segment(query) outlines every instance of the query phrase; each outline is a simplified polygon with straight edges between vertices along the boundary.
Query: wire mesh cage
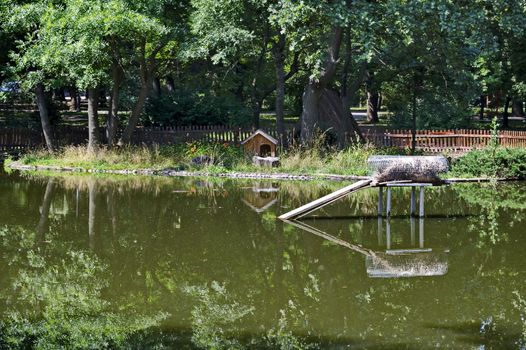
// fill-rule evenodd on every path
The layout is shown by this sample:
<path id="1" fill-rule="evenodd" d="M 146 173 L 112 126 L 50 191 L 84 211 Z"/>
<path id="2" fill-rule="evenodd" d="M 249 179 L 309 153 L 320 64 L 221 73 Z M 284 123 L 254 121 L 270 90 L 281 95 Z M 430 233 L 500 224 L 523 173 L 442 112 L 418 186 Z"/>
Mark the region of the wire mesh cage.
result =
<path id="1" fill-rule="evenodd" d="M 439 174 L 449 171 L 449 165 L 447 159 L 442 156 L 388 156 L 382 155 L 380 156 L 371 156 L 368 160 L 368 166 L 372 176 L 379 182 L 402 180 L 409 180 L 421 182 L 434 182 L 439 181 Z"/>

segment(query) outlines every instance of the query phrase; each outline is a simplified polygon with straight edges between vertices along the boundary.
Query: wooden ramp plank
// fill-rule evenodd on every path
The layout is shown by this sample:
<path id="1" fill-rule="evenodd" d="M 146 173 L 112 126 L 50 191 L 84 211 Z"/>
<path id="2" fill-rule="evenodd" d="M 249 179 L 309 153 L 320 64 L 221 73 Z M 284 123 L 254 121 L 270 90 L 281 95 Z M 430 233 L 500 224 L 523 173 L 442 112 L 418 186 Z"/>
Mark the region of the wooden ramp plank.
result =
<path id="1" fill-rule="evenodd" d="M 351 193 L 364 188 L 369 187 L 372 181 L 371 179 L 359 181 L 327 195 L 302 206 L 298 208 L 288 212 L 278 217 L 283 220 L 289 220 L 296 219 L 309 213 L 333 202 Z"/>

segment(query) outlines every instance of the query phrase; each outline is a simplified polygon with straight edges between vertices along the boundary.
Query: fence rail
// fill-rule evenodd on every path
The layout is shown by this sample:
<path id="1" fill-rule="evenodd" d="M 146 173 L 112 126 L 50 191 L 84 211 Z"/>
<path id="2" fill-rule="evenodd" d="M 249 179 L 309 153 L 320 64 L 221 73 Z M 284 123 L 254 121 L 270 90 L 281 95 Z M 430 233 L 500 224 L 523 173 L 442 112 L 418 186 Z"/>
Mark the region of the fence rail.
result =
<path id="1" fill-rule="evenodd" d="M 226 143 L 238 143 L 246 138 L 253 132 L 249 129 L 237 128 L 226 126 L 187 126 L 183 127 L 160 127 L 138 128 L 132 136 L 132 144 L 174 144 L 186 142 L 199 141 Z M 416 147 L 424 152 L 435 153 L 447 151 L 452 152 L 460 152 L 487 146 L 492 138 L 491 130 L 458 129 L 456 130 L 419 130 L 416 134 Z M 25 128 L 0 128 L 0 151 L 19 151 L 41 147 L 45 144 L 42 131 Z M 412 137 L 410 130 L 390 130 L 384 127 L 378 127 L 362 126 L 361 132 L 369 143 L 382 147 L 389 147 L 410 148 Z M 54 132 L 55 139 L 61 145 L 77 145 L 85 143 L 88 136 L 87 127 L 81 127 L 67 126 L 56 128 Z M 498 131 L 498 140 L 500 145 L 511 147 L 526 147 L 526 131 Z M 271 130 L 270 135 L 277 137 L 277 131 Z M 289 138 L 292 139 L 293 131 L 289 131 Z M 101 138 L 104 134 L 101 128 Z"/>
<path id="2" fill-rule="evenodd" d="M 493 136 L 490 130 L 455 129 L 457 130 L 418 130 L 416 133 L 416 148 L 428 153 L 436 153 L 448 151 L 453 152 L 460 152 L 478 148 L 482 148 L 489 145 Z M 377 131 L 363 130 L 365 138 L 371 143 L 377 146 L 407 148 L 411 147 L 412 135 L 410 130 L 387 130 Z M 498 142 L 500 145 L 508 147 L 526 147 L 526 131 L 509 131 L 505 130 L 497 132 Z"/>

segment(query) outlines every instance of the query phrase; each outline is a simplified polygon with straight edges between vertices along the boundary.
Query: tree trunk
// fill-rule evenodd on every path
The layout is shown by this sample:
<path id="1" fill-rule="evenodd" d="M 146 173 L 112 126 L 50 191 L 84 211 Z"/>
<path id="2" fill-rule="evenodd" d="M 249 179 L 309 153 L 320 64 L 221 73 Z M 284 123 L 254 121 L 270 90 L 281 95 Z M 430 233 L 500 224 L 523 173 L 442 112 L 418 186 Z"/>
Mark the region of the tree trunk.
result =
<path id="1" fill-rule="evenodd" d="M 260 94 L 259 84 L 258 77 L 262 68 L 267 51 L 269 36 L 269 29 L 267 25 L 264 29 L 263 39 L 254 74 L 251 85 L 251 103 L 253 111 L 252 126 L 254 129 L 258 129 L 260 125 L 260 117 L 261 109 L 265 96 Z"/>
<path id="2" fill-rule="evenodd" d="M 42 243 L 45 239 L 45 235 L 48 229 L 49 212 L 52 198 L 53 197 L 54 187 L 55 183 L 53 178 L 49 178 L 46 187 L 45 193 L 42 202 L 40 213 L 40 219 L 37 226 L 36 230 L 37 242 Z"/>
<path id="3" fill-rule="evenodd" d="M 127 125 L 123 132 L 123 133 L 119 142 L 119 145 L 130 144 L 132 135 L 137 125 L 145 103 L 149 92 L 149 87 L 151 84 L 151 79 L 149 79 L 143 83 L 140 89 L 137 101 L 132 111 Z"/>
<path id="4" fill-rule="evenodd" d="M 70 99 L 67 103 L 68 108 L 69 106 L 69 111 L 74 112 L 76 112 L 76 105 L 75 92 L 75 88 L 71 87 L 68 87 L 68 90 L 70 94 Z"/>
<path id="5" fill-rule="evenodd" d="M 412 155 L 414 155 L 416 150 L 416 138 L 417 120 L 417 116 L 416 105 L 417 107 L 416 98 L 416 77 L 415 80 L 413 87 L 412 96 L 412 127 L 411 132 L 412 136 L 411 147 L 411 151 Z"/>
<path id="6" fill-rule="evenodd" d="M 50 122 L 48 106 L 47 103 L 44 88 L 42 84 L 38 83 L 35 87 L 36 100 L 39 112 L 41 123 L 42 129 L 44 136 L 47 148 L 51 152 L 55 151 L 52 127 Z"/>
<path id="7" fill-rule="evenodd" d="M 130 143 L 132 135 L 139 121 L 139 119 L 151 88 L 153 76 L 154 75 L 157 64 L 155 57 L 158 52 L 162 49 L 163 45 L 160 45 L 150 53 L 146 55 L 146 42 L 143 40 L 140 47 L 141 54 L 139 58 L 140 64 L 141 86 L 136 103 L 131 113 L 126 127 L 123 132 L 118 144 L 121 145 Z"/>
<path id="8" fill-rule="evenodd" d="M 280 33 L 278 35 L 279 39 L 277 43 L 275 43 L 273 53 L 275 64 L 276 86 L 276 99 L 275 104 L 276 122 L 279 144 L 283 147 L 287 143 L 285 132 L 284 110 L 285 90 L 285 52 L 286 38 L 284 34 Z"/>
<path id="9" fill-rule="evenodd" d="M 371 123 L 379 123 L 378 112 L 377 106 L 378 108 L 379 95 L 377 91 L 368 91 L 367 94 L 367 120 Z"/>
<path id="10" fill-rule="evenodd" d="M 351 112 L 351 106 L 355 93 L 358 91 L 359 83 L 356 82 L 363 79 L 362 74 L 362 69 L 363 65 L 360 66 L 360 70 L 353 84 L 348 85 L 349 77 L 349 73 L 352 63 L 352 39 L 351 30 L 349 27 L 345 36 L 345 44 L 344 63 L 342 71 L 341 86 L 340 96 L 342 108 L 343 139 L 340 133 L 339 142 L 339 146 L 342 148 L 346 146 L 347 142 L 351 135 L 356 122 Z M 357 133 L 360 137 L 361 140 L 361 134 Z"/>
<path id="11" fill-rule="evenodd" d="M 321 93 L 321 89 L 317 83 L 311 81 L 306 85 L 302 98 L 302 106 L 303 108 L 301 118 L 301 131 L 300 136 L 302 144 L 307 145 L 313 142 L 315 134 L 315 130 L 318 126 L 319 120 L 319 101 Z"/>
<path id="12" fill-rule="evenodd" d="M 524 118 L 525 116 L 523 104 L 523 101 L 518 99 L 513 99 L 512 104 L 512 113 L 513 117 L 520 118 Z"/>
<path id="13" fill-rule="evenodd" d="M 333 78 L 335 74 L 342 40 L 343 31 L 342 27 L 334 26 L 331 33 L 331 40 L 328 46 L 328 54 L 323 71 L 318 79 L 311 78 L 305 88 L 303 95 L 303 109 L 301 117 L 301 143 L 305 145 L 312 143 L 315 135 L 315 129 L 319 127 L 320 117 L 319 105 L 323 90 Z"/>
<path id="14" fill-rule="evenodd" d="M 503 116 L 503 126 L 504 128 L 508 128 L 509 126 L 509 106 L 511 101 L 511 97 L 510 96 L 506 96 L 504 107 Z"/>
<path id="15" fill-rule="evenodd" d="M 498 91 L 495 95 L 496 104 L 495 109 L 495 118 L 497 118 L 497 120 L 499 115 L 500 99 L 500 94 Z"/>
<path id="16" fill-rule="evenodd" d="M 116 140 L 115 140 L 119 122 L 118 117 L 120 88 L 122 83 L 123 77 L 123 72 L 118 63 L 114 62 L 112 66 L 112 78 L 113 82 L 112 93 L 110 99 L 110 103 L 109 110 L 106 121 L 106 134 L 108 145 L 109 147 L 113 147 Z"/>
<path id="17" fill-rule="evenodd" d="M 367 94 L 367 118 L 368 122 L 373 123 L 379 123 L 378 114 L 378 102 L 379 98 L 378 94 L 373 77 L 374 77 L 374 73 L 368 71 L 367 74 L 366 86 Z"/>
<path id="18" fill-rule="evenodd" d="M 344 57 L 344 63 L 342 71 L 341 82 L 341 89 L 340 94 L 342 102 L 342 107 L 344 111 L 350 113 L 351 104 L 354 96 L 351 96 L 351 93 L 348 87 L 349 73 L 350 68 L 352 63 L 352 49 L 351 34 L 349 29 L 346 34 L 346 41 Z"/>
<path id="19" fill-rule="evenodd" d="M 484 119 L 484 111 L 486 104 L 486 99 L 484 95 L 481 95 L 480 98 L 480 104 L 479 119 L 482 120 Z"/>
<path id="20" fill-rule="evenodd" d="M 99 135 L 98 112 L 98 106 L 99 92 L 97 88 L 89 88 L 87 92 L 88 94 L 88 150 L 91 152 L 96 152 L 98 149 L 100 144 Z"/>
<path id="21" fill-rule="evenodd" d="M 115 203 L 114 193 L 114 189 L 111 187 L 109 187 L 107 193 L 107 206 L 108 214 L 109 216 L 112 229 L 112 233 L 113 239 L 116 235 L 117 231 L 117 217 Z"/>
<path id="22" fill-rule="evenodd" d="M 81 112 L 81 98 L 80 93 L 77 88 L 74 92 L 75 104 L 75 111 L 78 112 L 76 113 Z"/>
<path id="23" fill-rule="evenodd" d="M 350 135 L 348 131 L 350 129 L 360 136 L 360 133 L 356 123 L 353 119 L 349 112 L 344 110 L 341 97 L 338 94 L 338 92 L 327 87 L 335 75 L 343 33 L 342 27 L 332 27 L 331 41 L 328 47 L 328 53 L 323 71 L 318 79 L 310 79 L 303 93 L 303 109 L 301 117 L 301 144 L 306 145 L 311 144 L 315 135 L 315 129 L 320 128 L 327 130 L 332 129 L 338 138 L 338 145 L 341 147 L 346 144 Z M 338 104 L 334 103 L 337 99 Z"/>
<path id="24" fill-rule="evenodd" d="M 346 137 L 351 137 L 355 133 L 360 142 L 365 142 L 365 140 L 360 132 L 359 127 L 351 112 L 351 106 L 357 92 L 365 79 L 367 71 L 367 63 L 363 62 L 360 64 L 359 69 L 351 84 L 349 84 L 349 73 L 352 63 L 352 51 L 351 30 L 347 29 L 344 59 L 344 63 L 342 71 L 341 86 L 340 96 L 344 115 L 343 122 Z"/>
<path id="25" fill-rule="evenodd" d="M 96 232 L 95 227 L 97 206 L 96 202 L 97 196 L 97 185 L 96 181 L 92 179 L 88 184 L 89 197 L 88 218 L 88 236 L 89 246 L 91 250 L 95 250 L 95 240 Z"/>
<path id="26" fill-rule="evenodd" d="M 162 94 L 161 87 L 160 79 L 157 77 L 156 77 L 152 79 L 152 88 L 153 96 L 157 98 L 161 97 L 161 92 Z"/>
<path id="27" fill-rule="evenodd" d="M 258 129 L 260 125 L 259 126 L 261 110 L 263 101 L 255 98 L 253 98 L 252 105 L 252 128 L 254 129 Z"/>
<path id="28" fill-rule="evenodd" d="M 174 80 L 171 76 L 167 76 L 169 77 L 166 77 L 166 85 L 168 92 L 173 93 L 175 90 L 175 85 Z"/>

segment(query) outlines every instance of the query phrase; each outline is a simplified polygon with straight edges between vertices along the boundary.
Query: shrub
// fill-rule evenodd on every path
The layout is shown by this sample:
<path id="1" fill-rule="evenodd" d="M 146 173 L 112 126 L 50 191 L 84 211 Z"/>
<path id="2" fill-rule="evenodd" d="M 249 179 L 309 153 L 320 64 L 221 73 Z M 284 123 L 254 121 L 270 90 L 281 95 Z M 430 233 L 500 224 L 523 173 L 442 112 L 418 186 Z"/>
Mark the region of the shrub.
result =
<path id="1" fill-rule="evenodd" d="M 519 178 L 523 179 L 526 178 L 526 149 L 520 148 L 510 148 L 498 147 L 471 151 L 466 154 L 453 163 L 451 173 L 458 176 L 491 177 Z"/>

